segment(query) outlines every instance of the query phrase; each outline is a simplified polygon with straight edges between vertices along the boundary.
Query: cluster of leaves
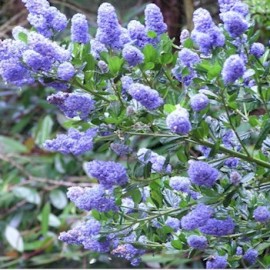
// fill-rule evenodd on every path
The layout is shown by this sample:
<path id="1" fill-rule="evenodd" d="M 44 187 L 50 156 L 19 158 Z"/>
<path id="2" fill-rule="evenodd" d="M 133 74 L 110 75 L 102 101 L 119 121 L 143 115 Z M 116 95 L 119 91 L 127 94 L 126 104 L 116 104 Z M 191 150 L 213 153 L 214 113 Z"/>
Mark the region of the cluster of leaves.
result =
<path id="1" fill-rule="evenodd" d="M 260 34 L 261 32 L 260 39 L 267 43 L 270 37 L 269 33 L 270 25 L 269 20 L 270 22 L 270 1 L 268 0 L 259 1 L 257 0 L 247 0 L 245 1 L 250 7 L 250 11 L 251 15 L 254 19 L 257 25 L 256 25 L 259 30 L 260 28 Z"/>

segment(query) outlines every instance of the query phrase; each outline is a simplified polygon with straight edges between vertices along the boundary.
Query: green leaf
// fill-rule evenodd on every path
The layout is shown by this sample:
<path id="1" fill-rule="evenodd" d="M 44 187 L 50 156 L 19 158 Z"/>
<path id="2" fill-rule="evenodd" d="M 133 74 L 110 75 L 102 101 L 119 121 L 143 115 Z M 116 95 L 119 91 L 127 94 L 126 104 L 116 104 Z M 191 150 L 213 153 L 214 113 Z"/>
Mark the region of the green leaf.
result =
<path id="1" fill-rule="evenodd" d="M 154 190 L 151 190 L 151 198 L 158 208 L 162 207 L 162 199 L 163 201 L 162 194 L 160 192 L 159 190 L 159 192 Z"/>
<path id="2" fill-rule="evenodd" d="M 153 62 L 153 63 L 157 62 L 158 58 L 157 52 L 153 46 L 149 44 L 148 44 L 144 47 L 143 51 L 145 58 L 145 62 Z"/>
<path id="3" fill-rule="evenodd" d="M 136 188 L 137 189 L 133 189 L 131 192 L 131 194 L 133 201 L 137 204 L 139 204 L 140 203 L 142 198 L 140 190 Z"/>
<path id="4" fill-rule="evenodd" d="M 51 209 L 50 204 L 47 202 L 43 208 L 41 215 L 42 215 L 41 222 L 41 229 L 43 236 L 46 236 L 48 231 L 49 221 L 49 217 Z"/>
<path id="5" fill-rule="evenodd" d="M 168 114 L 174 111 L 175 109 L 175 105 L 169 104 L 165 104 L 164 107 L 164 113 L 168 113 Z"/>
<path id="6" fill-rule="evenodd" d="M 147 36 L 151 38 L 156 38 L 157 36 L 156 32 L 152 31 L 148 31 Z"/>
<path id="7" fill-rule="evenodd" d="M 39 194 L 35 189 L 26 187 L 15 187 L 12 191 L 17 197 L 25 199 L 27 202 L 39 205 L 41 201 L 40 195 Z"/>
<path id="8" fill-rule="evenodd" d="M 24 248 L 24 245 L 23 240 L 21 236 L 19 231 L 17 229 L 10 226 L 7 226 L 5 230 L 5 237 L 6 239 L 13 248 L 20 252 L 23 252 Z"/>
<path id="9" fill-rule="evenodd" d="M 4 136 L 0 136 L 0 146 L 1 152 L 8 153 L 26 153 L 28 151 L 26 146 L 25 146 L 19 142 L 15 140 Z"/>
<path id="10" fill-rule="evenodd" d="M 171 240 L 171 245 L 176 249 L 181 250 L 183 246 L 180 240 L 173 240 L 172 242 Z"/>
<path id="11" fill-rule="evenodd" d="M 255 149 L 260 149 L 263 142 L 266 138 L 270 131 L 270 119 L 267 119 L 266 123 L 264 124 L 262 129 L 258 137 L 257 141 L 255 145 Z"/>
<path id="12" fill-rule="evenodd" d="M 64 209 L 67 204 L 68 203 L 67 198 L 65 194 L 62 190 L 58 189 L 54 189 L 56 190 L 51 191 L 49 196 L 50 198 L 50 200 L 53 206 L 58 209 Z"/>
<path id="13" fill-rule="evenodd" d="M 26 43 L 28 42 L 28 37 L 26 33 L 20 32 L 18 35 L 19 40 L 20 40 Z"/>
<path id="14" fill-rule="evenodd" d="M 35 132 L 34 136 L 36 144 L 41 145 L 48 139 L 50 138 L 51 131 L 52 131 L 53 124 L 53 120 L 52 120 L 51 116 L 47 115 L 47 116 L 40 120 L 36 129 Z"/>
<path id="15" fill-rule="evenodd" d="M 121 58 L 116 56 L 114 56 L 108 59 L 108 65 L 111 72 L 115 75 L 117 75 L 121 68 L 124 62 L 125 61 Z"/>

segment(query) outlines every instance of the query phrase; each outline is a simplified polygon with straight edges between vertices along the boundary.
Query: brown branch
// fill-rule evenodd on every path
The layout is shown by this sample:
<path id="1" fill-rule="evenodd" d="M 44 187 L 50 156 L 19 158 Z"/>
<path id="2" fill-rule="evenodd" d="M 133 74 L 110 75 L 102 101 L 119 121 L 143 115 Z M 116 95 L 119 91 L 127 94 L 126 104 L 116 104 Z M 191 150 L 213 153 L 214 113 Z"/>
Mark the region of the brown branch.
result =
<path id="1" fill-rule="evenodd" d="M 80 180 L 87 180 L 87 178 L 83 178 L 73 177 L 67 178 L 67 181 L 63 181 L 61 180 L 59 181 L 45 178 L 41 178 L 33 176 L 25 170 L 26 169 L 15 161 L 15 160 L 8 156 L 0 153 L 0 160 L 4 161 L 10 164 L 15 168 L 27 179 L 23 182 L 16 185 L 16 186 L 21 185 L 31 184 L 35 182 L 46 184 L 50 184 L 54 186 L 59 186 L 70 187 L 75 185 L 83 187 L 91 187 L 97 185 L 94 183 L 76 183 Z M 12 188 L 12 187 L 13 186 L 9 187 Z"/>

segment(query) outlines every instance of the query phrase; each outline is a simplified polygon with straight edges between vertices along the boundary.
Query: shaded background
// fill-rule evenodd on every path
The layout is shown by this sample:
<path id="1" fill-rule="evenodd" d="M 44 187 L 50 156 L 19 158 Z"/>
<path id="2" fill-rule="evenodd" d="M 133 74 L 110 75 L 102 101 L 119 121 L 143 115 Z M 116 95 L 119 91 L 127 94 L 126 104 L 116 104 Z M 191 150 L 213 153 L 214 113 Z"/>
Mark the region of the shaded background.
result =
<path id="1" fill-rule="evenodd" d="M 118 259 L 116 260 L 105 255 L 95 254 L 84 250 L 80 247 L 66 245 L 57 240 L 60 232 L 68 229 L 84 215 L 69 202 L 66 197 L 66 189 L 70 186 L 82 183 L 86 186 L 92 186 L 82 170 L 82 159 L 44 152 L 40 146 L 46 139 L 54 137 L 56 133 L 64 131 L 67 126 L 63 117 L 56 108 L 46 102 L 46 97 L 53 91 L 38 86 L 23 89 L 13 88 L 0 81 L 0 229 L 0 268 L 128 268 L 129 264 Z M 138 19 L 143 21 L 143 13 L 146 3 L 153 2 L 160 6 L 169 30 L 170 36 L 178 43 L 181 29 L 186 28 L 192 30 L 192 13 L 196 8 L 201 7 L 208 9 L 212 14 L 215 20 L 219 22 L 217 1 L 211 0 L 194 1 L 190 0 L 156 0 L 150 1 L 138 0 L 108 1 L 116 7 L 120 22 L 124 27 L 132 19 Z M 12 27 L 19 25 L 27 27 L 27 12 L 20 0 L 0 1 L 0 39 L 10 38 Z M 189 259 L 180 257 L 177 251 L 172 254 L 163 254 L 157 255 L 145 254 L 141 268 L 203 268 L 203 263 L 199 257 Z M 96 14 L 98 6 L 105 1 L 97 0 L 50 0 L 51 4 L 56 6 L 70 18 L 75 13 L 80 12 L 85 14 L 90 22 L 92 35 L 96 26 Z M 261 41 L 265 43 L 269 41 L 270 13 L 270 0 L 247 0 L 251 7 L 251 14 L 255 18 L 257 27 L 261 32 Z M 95 158 L 110 159 L 117 159 L 111 151 L 104 152 L 104 145 L 100 143 L 95 146 Z M 158 140 L 149 139 L 139 140 L 138 145 L 151 147 L 155 150 L 160 148 Z M 93 153 L 88 153 L 86 160 L 94 159 Z"/>

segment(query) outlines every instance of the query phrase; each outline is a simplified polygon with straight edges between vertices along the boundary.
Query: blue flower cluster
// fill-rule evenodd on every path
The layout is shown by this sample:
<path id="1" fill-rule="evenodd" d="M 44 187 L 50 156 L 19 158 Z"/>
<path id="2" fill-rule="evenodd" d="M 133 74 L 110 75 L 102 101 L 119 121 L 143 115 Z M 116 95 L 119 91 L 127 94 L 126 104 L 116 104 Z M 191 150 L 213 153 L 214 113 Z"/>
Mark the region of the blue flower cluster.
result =
<path id="1" fill-rule="evenodd" d="M 184 85 L 188 86 L 192 83 L 192 79 L 196 77 L 196 73 L 194 69 L 198 63 L 199 64 L 201 60 L 198 54 L 187 48 L 183 48 L 178 54 L 176 65 L 172 70 L 172 73 L 176 79 L 184 84 Z M 185 72 L 185 75 L 181 74 Z M 186 73 L 187 71 L 188 73 L 187 75 Z"/>
<path id="2" fill-rule="evenodd" d="M 85 120 L 89 117 L 89 115 L 95 108 L 95 101 L 93 100 L 89 94 L 71 93 L 59 92 L 57 93 L 49 96 L 47 99 L 48 102 L 57 106 L 67 117 L 72 118 L 78 116 L 80 119 Z"/>
<path id="3" fill-rule="evenodd" d="M 195 209 L 194 209 L 181 219 L 181 225 L 183 229 L 188 230 L 193 230 L 198 228 L 204 225 L 210 219 L 214 212 L 212 208 L 203 204 L 198 204 Z"/>
<path id="4" fill-rule="evenodd" d="M 200 51 L 204 54 L 208 54 L 211 53 L 212 49 L 224 46 L 225 42 L 225 38 L 223 34 L 219 28 L 215 25 L 210 14 L 207 10 L 200 8 L 195 11 L 193 15 L 194 29 L 191 33 L 191 37 L 198 46 Z"/>
<path id="5" fill-rule="evenodd" d="M 249 13 L 248 6 L 247 4 L 239 2 L 240 1 L 229 1 L 229 4 L 228 2 L 224 0 L 225 1 L 219 1 L 220 3 L 221 14 L 220 15 L 221 18 L 224 23 L 224 27 L 231 37 L 235 38 L 241 36 L 248 28 L 248 23 L 245 18 L 248 14 Z"/>
<path id="6" fill-rule="evenodd" d="M 87 188 L 73 187 L 69 188 L 68 193 L 67 191 L 67 196 L 76 206 L 77 207 L 82 210 L 89 211 L 94 209 L 101 212 L 116 211 L 117 207 L 114 201 L 111 197 L 109 192 L 104 189 L 100 184 L 99 186 L 91 188 Z"/>
<path id="7" fill-rule="evenodd" d="M 127 145 L 126 145 L 122 143 L 112 143 L 111 142 L 110 147 L 118 156 L 124 156 L 128 155 L 132 152 L 132 148 Z"/>
<path id="8" fill-rule="evenodd" d="M 219 176 L 219 172 L 208 164 L 204 162 L 198 161 L 191 161 L 188 171 L 188 175 L 190 179 L 191 182 L 199 186 L 212 187 L 215 183 L 217 180 Z"/>
<path id="9" fill-rule="evenodd" d="M 141 261 L 140 256 L 144 254 L 145 252 L 144 250 L 135 248 L 132 244 L 122 244 L 124 245 L 119 245 L 118 247 L 113 250 L 112 250 L 111 254 L 115 255 L 116 257 L 123 258 L 131 262 L 131 265 L 136 266 L 138 266 L 139 265 Z"/>
<path id="10" fill-rule="evenodd" d="M 26 84 L 32 84 L 36 79 L 36 73 L 48 74 L 53 68 L 57 68 L 62 64 L 64 65 L 59 70 L 59 76 L 65 76 L 59 79 L 68 81 L 75 73 L 73 66 L 69 63 L 64 63 L 70 61 L 71 53 L 58 45 L 56 42 L 54 42 L 40 34 L 35 32 L 30 32 L 25 29 L 22 32 L 20 27 L 19 29 L 20 33 L 23 33 L 27 38 L 27 44 L 19 40 L 7 40 L 1 43 L 0 56 L 0 74 L 5 82 L 19 86 Z M 42 84 L 46 84 L 43 79 L 43 76 L 38 79 Z M 61 83 L 62 87 L 65 89 L 68 88 Z M 15 38 L 19 36 L 14 32 Z"/>
<path id="11" fill-rule="evenodd" d="M 270 212 L 267 207 L 263 206 L 258 206 L 260 207 L 257 207 L 254 211 L 253 215 L 255 220 L 262 223 L 268 222 L 270 219 Z"/>
<path id="12" fill-rule="evenodd" d="M 160 97 L 158 92 L 156 90 L 152 89 L 148 86 L 138 83 L 134 83 L 128 87 L 128 92 L 132 97 L 134 99 L 137 101 L 147 109 L 150 110 L 154 110 L 161 106 L 164 102 L 162 98 Z"/>
<path id="13" fill-rule="evenodd" d="M 172 169 L 170 164 L 167 164 L 165 167 L 165 161 L 166 161 L 165 157 L 162 156 L 150 150 L 145 148 L 140 148 L 137 154 L 138 159 L 144 164 L 146 164 L 149 162 L 150 162 L 152 166 L 151 169 L 153 173 L 167 173 L 167 174 L 171 173 Z"/>
<path id="14" fill-rule="evenodd" d="M 64 30 L 67 26 L 68 22 L 66 16 L 57 9 L 55 7 L 51 7 L 48 1 L 46 0 L 22 0 L 29 12 L 28 18 L 27 18 L 29 22 L 36 30 L 38 32 L 44 36 L 49 37 L 51 37 L 54 33 L 55 32 L 59 32 Z"/>
<path id="15" fill-rule="evenodd" d="M 85 168 L 86 171 L 89 176 L 98 180 L 100 184 L 106 188 L 110 189 L 114 186 L 121 186 L 125 185 L 128 181 L 128 178 L 126 170 L 122 164 L 110 161 L 99 161 L 96 160 L 86 163 Z"/>
<path id="16" fill-rule="evenodd" d="M 165 225 L 172 228 L 174 231 L 178 231 L 179 229 L 181 224 L 179 219 L 171 217 L 168 217 L 166 221 L 165 220 Z"/>
<path id="17" fill-rule="evenodd" d="M 167 26 L 164 22 L 163 20 L 163 16 L 159 8 L 159 7 L 154 4 L 148 4 L 145 10 L 145 20 L 146 30 L 155 32 L 158 35 L 160 35 L 166 32 L 167 30 Z"/>
<path id="18" fill-rule="evenodd" d="M 235 82 L 235 81 L 243 76 L 245 71 L 245 65 L 243 59 L 238 55 L 231 55 L 225 62 L 222 71 L 222 77 L 224 81 L 225 84 L 231 84 Z"/>
<path id="19" fill-rule="evenodd" d="M 77 156 L 78 155 L 84 154 L 85 152 L 90 151 L 93 149 L 93 139 L 96 135 L 97 131 L 96 129 L 89 129 L 85 132 L 81 132 L 73 128 L 70 128 L 67 134 L 58 134 L 56 138 L 54 139 L 45 141 L 44 145 L 43 146 L 46 150 L 54 152 L 59 152 L 63 154 L 72 154 Z"/>
<path id="20" fill-rule="evenodd" d="M 189 246 L 195 249 L 203 250 L 207 248 L 208 246 L 207 238 L 204 236 L 194 235 L 192 235 L 187 238 L 187 242 Z"/>
<path id="21" fill-rule="evenodd" d="M 198 112 L 204 109 L 208 106 L 209 102 L 209 100 L 207 96 L 203 94 L 199 93 L 200 94 L 197 94 L 191 97 L 190 102 L 191 107 L 193 111 Z"/>
<path id="22" fill-rule="evenodd" d="M 90 38 L 88 26 L 88 23 L 86 19 L 85 15 L 81 14 L 78 13 L 73 16 L 71 20 L 71 40 L 74 42 L 85 44 L 86 44 L 89 42 Z"/>
<path id="23" fill-rule="evenodd" d="M 223 220 L 219 220 L 214 218 L 208 219 L 205 225 L 201 227 L 200 226 L 200 231 L 205 234 L 212 235 L 218 237 L 231 234 L 234 232 L 235 224 L 233 220 L 229 217 L 227 219 Z"/>
<path id="24" fill-rule="evenodd" d="M 183 135 L 187 134 L 191 131 L 192 127 L 189 119 L 189 115 L 186 109 L 182 108 L 178 109 L 177 109 L 168 115 L 166 119 L 166 123 L 170 130 L 174 133 L 179 134 L 183 134 Z"/>
<path id="25" fill-rule="evenodd" d="M 206 262 L 206 269 L 225 269 L 227 266 L 227 257 L 225 256 L 220 256 L 216 255 L 212 257 Z"/>
<path id="26" fill-rule="evenodd" d="M 129 44 L 125 45 L 122 51 L 122 54 L 124 58 L 131 67 L 133 67 L 137 65 L 142 63 L 144 60 L 144 56 L 140 50 L 133 46 Z"/>
<path id="27" fill-rule="evenodd" d="M 252 265 L 256 263 L 258 255 L 258 251 L 252 248 L 249 248 L 245 253 L 243 257 L 244 260 L 250 265 Z"/>

